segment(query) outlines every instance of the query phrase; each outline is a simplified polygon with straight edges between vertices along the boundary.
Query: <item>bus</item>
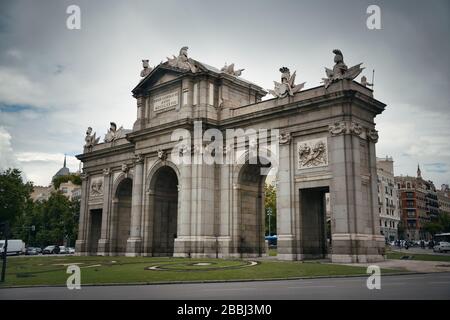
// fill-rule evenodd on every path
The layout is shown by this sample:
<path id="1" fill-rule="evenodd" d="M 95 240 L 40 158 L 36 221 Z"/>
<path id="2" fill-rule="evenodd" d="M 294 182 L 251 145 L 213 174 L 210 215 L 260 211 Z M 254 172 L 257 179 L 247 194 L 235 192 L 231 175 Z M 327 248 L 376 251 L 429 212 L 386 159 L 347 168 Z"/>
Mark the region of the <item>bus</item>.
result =
<path id="1" fill-rule="evenodd" d="M 433 238 L 434 245 L 433 250 L 435 252 L 445 252 L 450 251 L 450 233 L 441 233 L 439 234 L 435 234 Z"/>

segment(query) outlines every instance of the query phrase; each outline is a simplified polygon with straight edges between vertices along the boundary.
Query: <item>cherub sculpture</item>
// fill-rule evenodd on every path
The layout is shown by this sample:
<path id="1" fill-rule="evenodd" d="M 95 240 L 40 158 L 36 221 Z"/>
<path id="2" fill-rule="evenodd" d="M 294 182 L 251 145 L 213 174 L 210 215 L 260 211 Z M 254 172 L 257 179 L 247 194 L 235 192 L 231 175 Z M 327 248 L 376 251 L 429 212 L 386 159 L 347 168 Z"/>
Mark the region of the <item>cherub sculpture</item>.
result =
<path id="1" fill-rule="evenodd" d="M 291 75 L 289 68 L 283 67 L 278 70 L 282 73 L 281 78 L 281 83 L 274 81 L 274 90 L 268 90 L 270 94 L 278 98 L 283 98 L 287 96 L 292 96 L 303 88 L 306 82 L 300 83 L 302 84 L 295 85 L 296 71 Z"/>

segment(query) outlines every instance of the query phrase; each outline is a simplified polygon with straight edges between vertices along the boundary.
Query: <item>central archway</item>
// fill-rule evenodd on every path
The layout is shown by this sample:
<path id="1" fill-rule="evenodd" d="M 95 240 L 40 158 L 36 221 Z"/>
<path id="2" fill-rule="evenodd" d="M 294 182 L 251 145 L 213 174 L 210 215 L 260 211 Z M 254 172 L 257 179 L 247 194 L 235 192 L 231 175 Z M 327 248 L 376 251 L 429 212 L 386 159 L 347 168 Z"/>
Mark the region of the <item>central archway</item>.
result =
<path id="1" fill-rule="evenodd" d="M 245 163 L 240 170 L 238 178 L 239 189 L 238 204 L 239 208 L 238 221 L 238 230 L 239 236 L 237 249 L 241 257 L 250 257 L 261 256 L 266 253 L 265 242 L 264 238 L 265 232 L 265 217 L 264 194 L 264 187 L 268 170 L 271 164 L 263 165 L 260 163 L 255 164 Z"/>
<path id="2" fill-rule="evenodd" d="M 153 222 L 151 226 L 152 249 L 151 250 L 152 256 L 173 256 L 174 250 L 174 241 L 177 236 L 178 206 L 178 178 L 176 173 L 170 166 L 161 166 L 155 173 L 152 178 L 151 184 L 150 205 L 150 210 L 152 210 L 152 218 Z"/>

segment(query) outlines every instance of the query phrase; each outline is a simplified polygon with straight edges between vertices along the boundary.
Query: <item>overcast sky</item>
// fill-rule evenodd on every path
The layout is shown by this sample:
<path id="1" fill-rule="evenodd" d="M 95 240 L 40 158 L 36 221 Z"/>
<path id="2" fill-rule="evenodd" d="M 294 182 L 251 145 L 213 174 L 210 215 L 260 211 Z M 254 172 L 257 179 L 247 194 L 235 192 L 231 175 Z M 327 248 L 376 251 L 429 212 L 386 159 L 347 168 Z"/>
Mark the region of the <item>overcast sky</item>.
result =
<path id="1" fill-rule="evenodd" d="M 418 162 L 421 166 L 424 178 L 433 180 L 437 186 L 450 182 L 449 40 L 450 26 L 450 1 L 417 1 L 316 1 L 100 1 L 0 1 L 0 170 L 12 166 L 21 168 L 28 179 L 39 185 L 49 185 L 52 176 L 62 165 L 64 152 L 68 154 L 68 165 L 73 172 L 79 168 L 75 155 L 81 153 L 87 125 L 103 137 L 111 121 L 130 129 L 136 117 L 136 103 L 130 92 L 140 79 L 141 59 L 148 58 L 154 66 L 187 44 L 190 57 L 220 68 L 226 62 L 235 64 L 237 68 L 245 68 L 242 77 L 258 84 L 264 88 L 271 88 L 280 75 L 278 70 L 282 65 L 297 71 L 297 82 L 307 81 L 305 89 L 317 86 L 324 75 L 324 66 L 331 67 L 333 63 L 332 49 L 341 48 L 348 66 L 363 62 L 369 82 L 375 69 L 375 98 L 387 104 L 386 111 L 375 119 L 380 136 L 376 153 L 380 158 L 389 155 L 395 159 L 395 175 L 415 175 Z M 81 30 L 67 30 L 66 25 L 66 8 L 73 3 L 81 7 Z M 371 3 L 381 7 L 381 30 L 369 30 L 366 26 L 367 8 Z"/>

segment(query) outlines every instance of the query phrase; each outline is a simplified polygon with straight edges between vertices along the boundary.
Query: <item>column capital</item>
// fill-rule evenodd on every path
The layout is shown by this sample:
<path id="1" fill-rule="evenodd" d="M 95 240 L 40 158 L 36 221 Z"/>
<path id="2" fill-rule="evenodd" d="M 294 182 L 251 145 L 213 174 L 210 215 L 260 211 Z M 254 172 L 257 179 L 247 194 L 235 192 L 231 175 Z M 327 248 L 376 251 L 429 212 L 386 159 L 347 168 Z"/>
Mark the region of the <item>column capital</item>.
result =
<path id="1" fill-rule="evenodd" d="M 283 145 L 287 144 L 291 144 L 290 143 L 292 139 L 292 137 L 290 133 L 291 132 L 286 132 L 284 133 L 280 133 L 279 137 L 278 135 L 279 144 Z"/>
<path id="2" fill-rule="evenodd" d="M 379 137 L 378 132 L 377 130 L 373 129 L 368 129 L 367 132 L 367 136 L 369 140 L 370 141 L 376 143 L 377 143 Z"/>
<path id="3" fill-rule="evenodd" d="M 335 136 L 348 133 L 347 132 L 347 125 L 345 121 L 341 121 L 337 122 L 333 123 L 335 124 L 329 125 L 329 133 L 332 135 L 330 136 Z"/>
<path id="4" fill-rule="evenodd" d="M 144 155 L 141 153 L 139 153 L 135 155 L 134 161 L 135 165 L 139 164 L 143 164 L 143 163 L 145 159 Z"/>

